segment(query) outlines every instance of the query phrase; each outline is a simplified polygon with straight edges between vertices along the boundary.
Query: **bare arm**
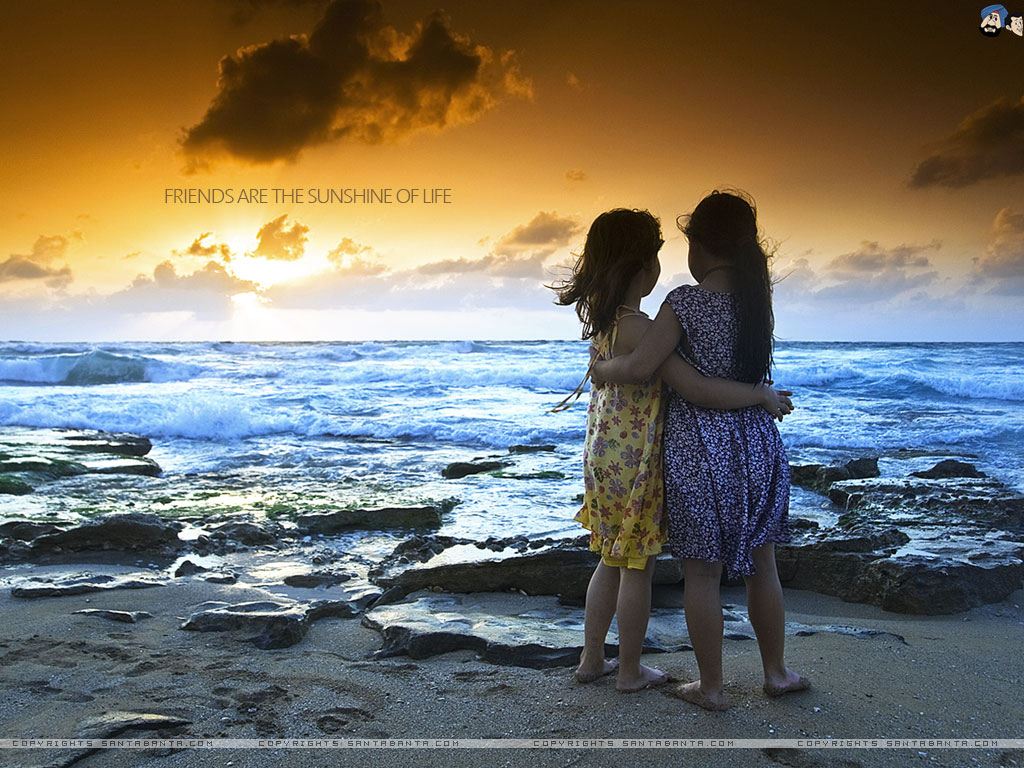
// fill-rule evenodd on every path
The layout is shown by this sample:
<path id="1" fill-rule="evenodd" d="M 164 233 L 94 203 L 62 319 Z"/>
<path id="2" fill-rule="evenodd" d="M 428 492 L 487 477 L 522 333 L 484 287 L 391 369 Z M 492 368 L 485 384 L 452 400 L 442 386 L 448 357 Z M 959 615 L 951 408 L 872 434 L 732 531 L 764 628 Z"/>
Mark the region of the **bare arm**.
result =
<path id="1" fill-rule="evenodd" d="M 682 335 L 682 328 L 673 310 L 667 303 L 663 303 L 655 319 L 648 327 L 639 342 L 628 354 L 618 356 L 608 361 L 599 361 L 594 364 L 592 375 L 595 382 L 600 385 L 608 381 L 619 383 L 636 383 L 650 379 L 674 350 Z M 620 335 L 626 328 L 624 323 L 620 330 Z"/>
<path id="2" fill-rule="evenodd" d="M 766 384 L 753 384 L 726 379 L 706 377 L 677 354 L 672 354 L 659 369 L 662 380 L 692 404 L 705 408 L 728 410 L 760 405 L 779 420 L 792 411 L 792 404 L 789 397 L 793 392 L 777 390 Z"/>

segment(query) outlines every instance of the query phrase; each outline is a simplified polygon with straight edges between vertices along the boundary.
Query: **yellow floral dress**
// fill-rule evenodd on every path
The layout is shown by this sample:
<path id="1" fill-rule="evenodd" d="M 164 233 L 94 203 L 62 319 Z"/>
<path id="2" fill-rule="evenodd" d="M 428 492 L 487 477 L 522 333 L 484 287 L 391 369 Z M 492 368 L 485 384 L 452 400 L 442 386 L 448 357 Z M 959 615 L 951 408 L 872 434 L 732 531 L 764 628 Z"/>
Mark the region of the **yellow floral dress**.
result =
<path id="1" fill-rule="evenodd" d="M 661 378 L 656 376 L 649 381 L 638 384 L 607 384 L 600 388 L 591 388 L 583 458 L 585 489 L 583 506 L 574 518 L 591 532 L 590 549 L 601 554 L 606 565 L 616 567 L 644 568 L 648 557 L 660 553 L 667 537 L 662 476 L 662 412 L 663 392 Z M 611 358 L 620 319 L 629 313 L 619 313 L 610 333 L 596 338 L 597 355 L 602 359 Z"/>

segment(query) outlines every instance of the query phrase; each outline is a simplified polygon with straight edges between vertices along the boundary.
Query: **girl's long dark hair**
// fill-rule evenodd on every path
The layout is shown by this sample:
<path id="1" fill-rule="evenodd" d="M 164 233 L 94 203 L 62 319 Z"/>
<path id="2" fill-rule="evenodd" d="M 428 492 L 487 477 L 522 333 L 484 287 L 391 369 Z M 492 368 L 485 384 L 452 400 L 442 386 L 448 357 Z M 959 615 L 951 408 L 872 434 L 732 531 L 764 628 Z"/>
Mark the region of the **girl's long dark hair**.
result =
<path id="1" fill-rule="evenodd" d="M 570 277 L 557 285 L 548 286 L 557 292 L 555 303 L 563 306 L 575 304 L 577 314 L 583 326 L 582 339 L 588 339 L 610 331 L 614 323 L 618 306 L 622 303 L 632 278 L 655 257 L 662 244 L 660 220 L 645 210 L 619 208 L 601 214 L 592 222 L 582 252 L 578 254 Z"/>
<path id="2" fill-rule="evenodd" d="M 772 283 L 769 271 L 771 255 L 758 231 L 755 204 L 750 196 L 738 190 L 727 192 L 716 190 L 701 201 L 690 215 L 678 217 L 677 224 L 690 242 L 696 241 L 713 255 L 727 261 L 736 268 L 736 292 L 739 308 L 739 333 L 736 352 L 739 381 L 758 382 L 770 379 L 773 362 L 774 320 L 772 305 Z"/>

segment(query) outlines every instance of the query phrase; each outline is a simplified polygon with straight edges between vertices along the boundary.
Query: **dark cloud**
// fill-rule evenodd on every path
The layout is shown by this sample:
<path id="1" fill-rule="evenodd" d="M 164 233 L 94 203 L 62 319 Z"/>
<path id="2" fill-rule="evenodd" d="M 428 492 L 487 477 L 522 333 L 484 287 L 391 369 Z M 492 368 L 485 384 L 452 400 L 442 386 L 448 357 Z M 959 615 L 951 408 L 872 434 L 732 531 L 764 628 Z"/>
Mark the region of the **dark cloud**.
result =
<path id="1" fill-rule="evenodd" d="M 506 95 L 532 95 L 532 84 L 520 74 L 513 52 L 499 55 L 453 31 L 444 13 L 433 11 L 407 36 L 384 24 L 380 3 L 370 0 L 333 0 L 309 35 L 296 35 L 242 48 L 220 60 L 218 92 L 202 120 L 187 130 L 182 140 L 191 173 L 207 164 L 209 156 L 222 152 L 247 161 L 262 163 L 295 158 L 306 147 L 338 140 L 376 143 L 398 139 L 423 129 L 438 130 L 474 119 Z"/>
<path id="2" fill-rule="evenodd" d="M 581 169 L 570 169 L 565 172 L 565 177 L 567 181 L 580 182 L 586 181 L 587 177 L 586 172 Z"/>
<path id="3" fill-rule="evenodd" d="M 293 223 L 290 227 L 286 226 L 287 213 L 263 225 L 257 235 L 259 243 L 256 249 L 246 255 L 253 257 L 261 257 L 272 260 L 293 261 L 300 259 L 303 255 L 307 238 L 308 227 L 297 222 Z"/>
<path id="4" fill-rule="evenodd" d="M 73 279 L 71 268 L 66 264 L 57 267 L 54 262 L 65 258 L 70 243 L 70 239 L 61 235 L 51 236 L 42 235 L 37 238 L 29 254 L 12 254 L 0 264 L 0 282 L 44 280 L 48 286 L 55 288 L 65 288 Z M 80 240 L 81 234 L 76 232 L 73 237 Z"/>
<path id="5" fill-rule="evenodd" d="M 923 267 L 931 266 L 928 257 L 920 255 L 922 251 L 938 249 L 941 245 L 937 240 L 927 245 L 901 245 L 891 249 L 882 249 L 877 241 L 864 241 L 858 250 L 835 257 L 826 264 L 826 269 L 860 273 L 875 272 L 890 268 Z"/>
<path id="6" fill-rule="evenodd" d="M 554 252 L 557 248 L 567 246 L 573 236 L 582 231 L 582 225 L 573 217 L 561 217 L 555 212 L 547 212 L 541 211 L 528 222 L 515 228 L 497 241 L 494 248 L 494 254 L 503 255 L 520 255 L 525 251 L 532 251 L 542 253 L 546 256 Z"/>
<path id="7" fill-rule="evenodd" d="M 259 286 L 251 281 L 243 280 L 230 273 L 221 263 L 211 260 L 203 267 L 187 275 L 179 275 L 171 261 L 165 261 L 155 266 L 152 277 L 140 275 L 126 288 L 111 295 L 104 300 L 109 307 L 128 312 L 150 312 L 189 311 L 204 317 L 224 317 L 232 310 L 231 297 L 237 294 L 258 290 Z"/>
<path id="8" fill-rule="evenodd" d="M 978 110 L 964 119 L 951 135 L 942 141 L 939 149 L 916 167 L 910 180 L 910 187 L 921 188 L 935 186 L 961 188 L 984 180 L 1024 174 L 1024 97 L 1016 101 L 1001 99 Z"/>

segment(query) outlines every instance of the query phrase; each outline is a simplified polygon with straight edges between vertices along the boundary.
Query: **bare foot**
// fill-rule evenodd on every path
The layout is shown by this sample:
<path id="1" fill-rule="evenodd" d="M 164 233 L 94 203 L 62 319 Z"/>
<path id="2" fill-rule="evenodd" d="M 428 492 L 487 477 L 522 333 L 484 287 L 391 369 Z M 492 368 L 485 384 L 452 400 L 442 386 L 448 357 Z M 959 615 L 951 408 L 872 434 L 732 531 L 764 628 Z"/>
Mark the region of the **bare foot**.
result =
<path id="1" fill-rule="evenodd" d="M 676 696 L 682 699 L 708 710 L 717 711 L 723 711 L 729 708 L 724 692 L 706 692 L 701 689 L 699 680 L 677 686 L 674 692 Z"/>
<path id="2" fill-rule="evenodd" d="M 574 671 L 574 677 L 578 683 L 589 683 L 594 681 L 617 670 L 619 665 L 618 660 L 606 660 L 602 659 L 602 666 L 595 668 L 589 666 L 585 668 L 582 664 Z"/>
<path id="3" fill-rule="evenodd" d="M 811 683 L 809 679 L 787 668 L 786 669 L 785 677 L 766 679 L 764 686 L 764 690 L 767 695 L 771 697 L 777 697 L 790 692 L 805 690 L 811 687 Z"/>
<path id="4" fill-rule="evenodd" d="M 668 681 L 668 675 L 662 671 L 640 664 L 640 675 L 636 677 L 625 678 L 621 669 L 618 676 L 616 688 L 619 692 L 626 693 L 631 693 L 662 684 Z"/>

